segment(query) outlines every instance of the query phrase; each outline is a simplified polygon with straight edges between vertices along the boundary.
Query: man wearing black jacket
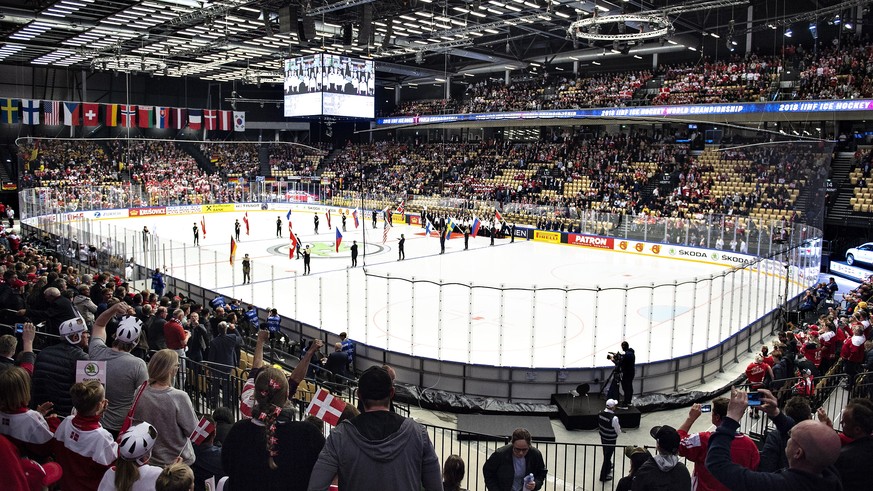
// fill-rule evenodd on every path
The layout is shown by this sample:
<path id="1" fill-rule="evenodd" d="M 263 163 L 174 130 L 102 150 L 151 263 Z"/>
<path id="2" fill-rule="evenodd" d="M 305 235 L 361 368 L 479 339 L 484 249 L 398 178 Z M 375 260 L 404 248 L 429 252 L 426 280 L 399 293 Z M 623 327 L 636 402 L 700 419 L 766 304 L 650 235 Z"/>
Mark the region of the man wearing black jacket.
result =
<path id="1" fill-rule="evenodd" d="M 840 454 L 841 441 L 833 429 L 822 423 L 810 420 L 795 424 L 794 420 L 780 412 L 775 396 L 769 390 L 759 389 L 762 410 L 770 417 L 779 432 L 787 437 L 786 455 L 788 459 L 788 469 L 776 473 L 756 472 L 731 462 L 730 445 L 739 426 L 739 422 L 748 406 L 747 392 L 733 388 L 728 408 L 727 416 L 711 436 L 706 462 L 706 467 L 716 479 L 732 491 L 842 491 L 842 487 L 839 476 L 833 466 Z"/>

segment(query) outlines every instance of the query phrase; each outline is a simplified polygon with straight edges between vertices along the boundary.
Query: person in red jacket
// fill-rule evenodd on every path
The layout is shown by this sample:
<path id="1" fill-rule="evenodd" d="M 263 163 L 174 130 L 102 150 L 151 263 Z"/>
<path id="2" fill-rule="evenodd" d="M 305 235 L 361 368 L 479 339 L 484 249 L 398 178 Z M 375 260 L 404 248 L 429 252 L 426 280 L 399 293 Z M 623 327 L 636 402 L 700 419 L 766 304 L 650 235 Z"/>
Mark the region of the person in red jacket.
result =
<path id="1" fill-rule="evenodd" d="M 827 321 L 822 324 L 819 336 L 820 352 L 820 356 L 821 360 L 820 365 L 820 372 L 825 375 L 834 363 L 836 356 L 836 334 L 833 329 L 833 324 L 829 321 Z"/>
<path id="2" fill-rule="evenodd" d="M 769 381 L 773 379 L 773 373 L 770 366 L 763 362 L 763 358 L 760 354 L 755 357 L 754 362 L 749 364 L 746 369 L 745 374 L 749 382 L 750 387 L 750 391 L 756 391 L 759 389 L 764 388 L 764 383 L 765 377 L 769 377 Z M 760 417 L 757 408 L 753 408 L 753 412 L 751 413 L 751 417 L 756 419 Z"/>
<path id="3" fill-rule="evenodd" d="M 685 421 L 677 430 L 681 440 L 679 451 L 679 456 L 684 457 L 695 463 L 694 470 L 692 476 L 692 482 L 696 482 L 696 491 L 729 491 L 726 487 L 716 480 L 706 469 L 705 463 L 709 440 L 712 432 L 689 433 L 691 427 L 701 415 L 701 404 L 693 404 Z M 730 450 L 732 462 L 754 471 L 758 469 L 760 458 L 758 448 L 752 439 L 737 431 Z M 720 426 L 727 413 L 729 399 L 722 397 L 712 400 L 711 422 L 716 428 Z"/>
<path id="4" fill-rule="evenodd" d="M 849 391 L 853 390 L 857 376 L 860 373 L 865 354 L 864 345 L 866 339 L 863 334 L 863 325 L 857 324 L 853 326 L 853 336 L 844 342 L 840 355 L 844 359 L 845 371 L 847 377 L 846 389 Z"/>
<path id="5" fill-rule="evenodd" d="M 87 491 L 97 489 L 106 471 L 115 460 L 118 447 L 111 434 L 101 426 L 100 419 L 108 404 L 103 387 L 98 380 L 74 384 L 70 390 L 76 415 L 66 417 L 54 433 L 54 451 L 55 459 L 64 470 L 60 485 L 64 491 Z"/>

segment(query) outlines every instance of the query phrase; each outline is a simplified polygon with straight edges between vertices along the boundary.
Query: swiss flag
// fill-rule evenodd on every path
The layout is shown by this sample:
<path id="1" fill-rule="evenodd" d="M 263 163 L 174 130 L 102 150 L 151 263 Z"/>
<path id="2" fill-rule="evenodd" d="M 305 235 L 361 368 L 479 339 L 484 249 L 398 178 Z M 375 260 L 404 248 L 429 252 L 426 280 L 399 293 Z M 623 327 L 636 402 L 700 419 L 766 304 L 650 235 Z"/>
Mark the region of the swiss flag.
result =
<path id="1" fill-rule="evenodd" d="M 314 416 L 333 426 L 336 426 L 342 413 L 346 406 L 346 402 L 339 398 L 334 396 L 324 388 L 320 388 L 315 394 L 307 408 L 306 413 Z"/>
<path id="2" fill-rule="evenodd" d="M 218 129 L 222 131 L 229 131 L 233 130 L 233 124 L 232 111 L 228 111 L 220 110 L 218 116 Z"/>
<path id="3" fill-rule="evenodd" d="M 189 438 L 194 445 L 198 445 L 205 441 L 215 429 L 216 425 L 212 422 L 208 421 L 205 417 L 202 417 L 197 426 L 193 431 Z"/>
<path id="4" fill-rule="evenodd" d="M 203 111 L 204 115 L 203 118 L 205 121 L 205 126 L 204 124 L 206 130 L 215 130 L 217 127 L 217 110 L 207 110 L 209 109 Z"/>
<path id="5" fill-rule="evenodd" d="M 99 105 L 92 103 L 83 103 L 83 111 L 84 126 L 98 126 L 98 121 Z"/>

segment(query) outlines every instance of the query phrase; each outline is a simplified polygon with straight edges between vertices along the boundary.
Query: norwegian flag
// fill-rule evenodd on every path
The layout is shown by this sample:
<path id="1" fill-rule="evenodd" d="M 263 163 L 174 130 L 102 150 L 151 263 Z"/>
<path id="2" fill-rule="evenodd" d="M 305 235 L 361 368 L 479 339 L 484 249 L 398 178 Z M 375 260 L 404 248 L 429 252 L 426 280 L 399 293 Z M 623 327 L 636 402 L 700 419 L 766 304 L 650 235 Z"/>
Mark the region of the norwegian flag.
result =
<path id="1" fill-rule="evenodd" d="M 396 208 L 396 212 L 401 215 L 405 212 L 404 211 L 405 200 L 401 200 L 399 204 L 398 204 Z"/>
<path id="2" fill-rule="evenodd" d="M 196 428 L 194 429 L 189 438 L 194 445 L 198 445 L 205 441 L 215 429 L 216 425 L 212 422 L 208 421 L 205 417 L 202 417 L 199 422 Z"/>
<path id="3" fill-rule="evenodd" d="M 346 406 L 346 402 L 339 398 L 334 396 L 324 388 L 320 388 L 315 394 L 307 408 L 306 413 L 314 416 L 333 426 L 336 426 L 342 413 Z"/>
<path id="4" fill-rule="evenodd" d="M 249 235 L 250 230 L 249 227 L 249 221 L 247 212 L 246 212 L 243 219 L 246 229 L 246 235 Z"/>
<path id="5" fill-rule="evenodd" d="M 132 127 L 136 125 L 137 106 L 133 105 L 121 105 L 121 127 Z"/>

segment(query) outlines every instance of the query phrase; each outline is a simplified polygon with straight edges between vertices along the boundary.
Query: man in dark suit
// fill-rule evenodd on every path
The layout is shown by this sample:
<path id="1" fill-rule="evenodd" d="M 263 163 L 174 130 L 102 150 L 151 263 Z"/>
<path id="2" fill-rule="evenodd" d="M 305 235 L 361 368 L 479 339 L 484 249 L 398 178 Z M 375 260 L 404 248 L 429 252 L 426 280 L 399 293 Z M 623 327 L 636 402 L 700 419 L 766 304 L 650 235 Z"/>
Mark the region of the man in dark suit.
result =
<path id="1" fill-rule="evenodd" d="M 324 362 L 324 367 L 329 371 L 335 375 L 346 376 L 346 367 L 348 364 L 348 355 L 342 351 L 342 344 L 338 341 L 334 346 L 336 350 L 328 355 Z"/>

